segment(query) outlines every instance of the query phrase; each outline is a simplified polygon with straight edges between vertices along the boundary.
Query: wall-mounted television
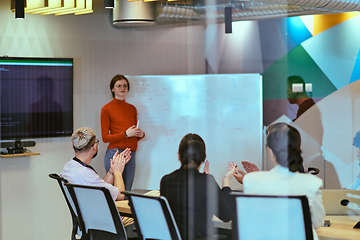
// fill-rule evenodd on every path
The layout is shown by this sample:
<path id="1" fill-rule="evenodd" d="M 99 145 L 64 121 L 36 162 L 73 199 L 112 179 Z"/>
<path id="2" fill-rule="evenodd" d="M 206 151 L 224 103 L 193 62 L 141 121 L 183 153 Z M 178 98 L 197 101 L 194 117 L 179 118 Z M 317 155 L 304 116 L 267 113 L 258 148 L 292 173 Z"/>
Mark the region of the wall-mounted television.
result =
<path id="1" fill-rule="evenodd" d="M 0 106 L 1 120 L 1 129 L 0 134 L 1 140 L 25 139 L 36 138 L 61 137 L 70 136 L 73 131 L 73 58 L 35 58 L 13 57 L 0 57 L 0 84 L 1 102 Z"/>

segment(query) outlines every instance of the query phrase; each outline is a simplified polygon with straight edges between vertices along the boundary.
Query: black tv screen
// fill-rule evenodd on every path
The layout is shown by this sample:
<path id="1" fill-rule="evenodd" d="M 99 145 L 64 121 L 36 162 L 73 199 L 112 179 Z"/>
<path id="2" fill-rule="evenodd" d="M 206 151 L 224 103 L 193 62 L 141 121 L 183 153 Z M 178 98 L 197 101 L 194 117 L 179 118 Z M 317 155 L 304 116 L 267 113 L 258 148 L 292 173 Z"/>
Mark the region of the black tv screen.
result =
<path id="1" fill-rule="evenodd" d="M 1 130 L 0 135 L 2 140 L 54 137 L 61 137 L 70 136 L 73 131 L 73 58 L 31 58 L 9 57 L 0 57 L 0 65 L 1 121 Z"/>

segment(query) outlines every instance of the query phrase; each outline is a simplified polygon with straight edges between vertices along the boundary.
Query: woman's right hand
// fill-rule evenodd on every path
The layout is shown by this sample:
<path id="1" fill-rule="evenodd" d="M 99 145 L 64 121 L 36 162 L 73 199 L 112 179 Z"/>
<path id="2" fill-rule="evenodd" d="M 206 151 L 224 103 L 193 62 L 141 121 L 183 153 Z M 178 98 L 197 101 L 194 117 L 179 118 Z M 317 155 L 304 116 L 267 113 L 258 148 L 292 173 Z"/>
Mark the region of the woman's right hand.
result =
<path id="1" fill-rule="evenodd" d="M 237 170 L 237 165 L 233 162 L 229 162 L 227 169 L 229 171 L 225 174 L 224 178 L 226 178 L 231 179 L 237 171 L 238 169 Z"/>
<path id="2" fill-rule="evenodd" d="M 241 184 L 243 184 L 243 180 L 244 176 L 248 173 L 245 173 L 239 169 L 238 169 L 236 164 L 233 162 L 229 162 L 228 169 L 227 167 L 228 171 L 228 173 L 224 176 L 229 175 L 231 179 L 232 176 L 234 176 L 235 179 Z M 234 172 L 231 170 L 235 169 Z M 243 164 L 244 166 L 244 161 L 242 162 Z M 232 175 L 230 175 L 231 173 Z"/>
<path id="3" fill-rule="evenodd" d="M 135 125 L 134 125 L 130 127 L 126 130 L 126 134 L 128 138 L 133 137 L 143 137 L 143 133 L 141 129 L 136 127 Z"/>
<path id="4" fill-rule="evenodd" d="M 224 176 L 222 180 L 222 187 L 229 187 L 230 183 L 230 179 L 233 177 L 237 170 L 237 165 L 235 163 L 231 162 L 229 162 L 227 170 L 228 170 L 226 174 Z"/>

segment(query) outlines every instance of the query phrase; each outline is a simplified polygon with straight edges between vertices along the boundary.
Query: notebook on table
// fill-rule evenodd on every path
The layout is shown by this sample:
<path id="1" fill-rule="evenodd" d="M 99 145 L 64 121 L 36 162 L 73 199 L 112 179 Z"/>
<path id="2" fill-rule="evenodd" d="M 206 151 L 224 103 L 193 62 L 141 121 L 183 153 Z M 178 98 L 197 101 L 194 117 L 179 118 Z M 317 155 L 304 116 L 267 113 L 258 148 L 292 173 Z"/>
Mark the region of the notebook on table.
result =
<path id="1" fill-rule="evenodd" d="M 340 189 L 322 189 L 322 195 L 323 203 L 326 215 L 360 215 L 360 190 Z"/>

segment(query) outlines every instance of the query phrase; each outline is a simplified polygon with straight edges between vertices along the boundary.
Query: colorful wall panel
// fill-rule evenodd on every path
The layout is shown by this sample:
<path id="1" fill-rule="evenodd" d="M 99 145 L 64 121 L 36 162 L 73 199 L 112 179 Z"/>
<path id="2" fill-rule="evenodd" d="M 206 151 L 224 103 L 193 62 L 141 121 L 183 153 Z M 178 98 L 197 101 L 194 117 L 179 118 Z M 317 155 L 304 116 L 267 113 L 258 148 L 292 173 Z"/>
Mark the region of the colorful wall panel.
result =
<path id="1" fill-rule="evenodd" d="M 237 28 L 242 29 L 241 36 L 230 38 L 218 31 L 216 40 L 228 38 L 229 52 L 227 44 L 223 44 L 219 49 L 216 70 L 211 73 L 248 73 L 258 70 L 263 76 L 263 123 L 265 127 L 274 122 L 281 121 L 289 122 L 299 129 L 303 138 L 303 155 L 305 168 L 313 165 L 321 170 L 319 177 L 324 178 L 325 188 L 334 188 L 347 187 L 353 180 L 359 171 L 354 147 L 351 145 L 353 136 L 360 128 L 356 122 L 357 109 L 360 104 L 360 95 L 357 82 L 360 78 L 360 31 L 356 30 L 360 27 L 360 18 L 359 13 L 345 13 L 341 14 L 333 14 L 262 20 L 253 22 L 250 29 L 245 29 L 245 22 L 236 22 Z M 307 96 L 315 101 L 316 105 L 294 122 L 299 106 L 295 104 L 290 104 L 288 100 L 287 78 L 292 75 L 297 75 L 302 77 L 306 83 L 312 83 L 312 90 L 307 92 Z M 244 36 L 252 39 L 242 45 Z M 320 120 L 319 124 L 314 122 L 314 113 Z M 234 55 L 240 51 L 247 52 L 239 57 Z M 207 44 L 211 44 L 214 39 L 206 38 Z M 211 62 L 211 56 L 206 53 L 206 60 Z M 233 65 L 221 66 L 226 63 L 233 62 Z M 257 49 L 254 51 L 247 51 L 242 49 Z M 255 63 L 252 53 L 257 56 Z M 233 35 L 238 34 L 235 27 Z M 248 67 L 249 62 L 255 66 Z"/>

